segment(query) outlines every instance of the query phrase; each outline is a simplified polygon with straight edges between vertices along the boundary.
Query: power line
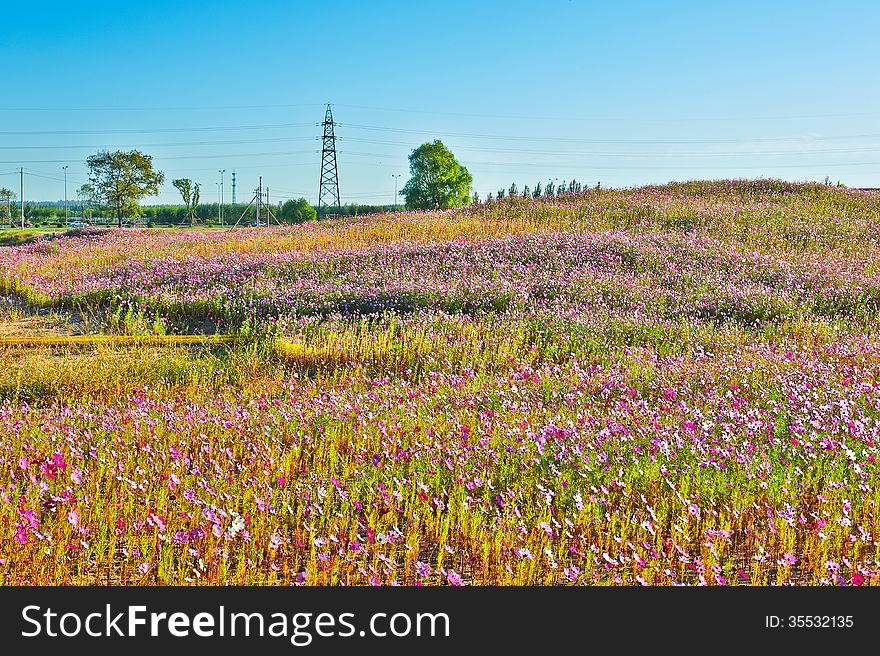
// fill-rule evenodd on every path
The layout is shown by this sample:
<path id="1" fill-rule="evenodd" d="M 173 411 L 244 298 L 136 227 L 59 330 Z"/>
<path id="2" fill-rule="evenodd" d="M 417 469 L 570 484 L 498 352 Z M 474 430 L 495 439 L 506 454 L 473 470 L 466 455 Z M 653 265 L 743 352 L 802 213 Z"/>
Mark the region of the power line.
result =
<path id="1" fill-rule="evenodd" d="M 256 109 L 305 107 L 314 107 L 321 106 L 321 103 L 296 103 L 290 104 L 242 105 L 231 105 L 179 106 L 175 107 L 167 106 L 149 107 L 145 106 L 135 107 L 111 107 L 107 106 L 89 107 L 62 107 L 58 106 L 46 107 L 0 107 L 0 111 L 62 111 L 66 112 L 75 111 L 93 112 L 98 111 L 188 111 Z"/>
<path id="2" fill-rule="evenodd" d="M 174 160 L 201 159 L 219 159 L 240 157 L 286 156 L 295 154 L 316 153 L 316 150 L 297 150 L 295 151 L 280 151 L 249 153 L 227 153 L 195 155 L 167 156 L 158 156 L 154 157 L 155 161 Z M 39 160 L 14 160 L 0 161 L 0 164 L 23 163 L 62 163 L 70 161 L 69 159 Z"/>
<path id="3" fill-rule="evenodd" d="M 443 111 L 414 108 L 374 106 L 368 105 L 339 103 L 337 106 L 374 111 L 427 115 L 520 120 L 591 122 L 614 122 L 655 124 L 660 123 L 719 122 L 746 121 L 785 121 L 824 118 L 840 118 L 879 115 L 880 111 L 776 115 L 696 116 L 657 117 L 648 119 L 620 116 L 550 116 L 531 114 L 515 114 Z M 56 106 L 0 107 L 0 111 L 11 112 L 94 112 L 105 111 L 120 112 L 199 111 L 218 110 L 269 109 L 303 108 L 323 106 L 323 103 L 279 103 L 275 104 L 162 106 L 93 106 L 89 107 L 75 106 Z"/>
<path id="4" fill-rule="evenodd" d="M 462 164 L 485 166 L 506 166 L 544 168 L 562 168 L 592 170 L 625 170 L 629 171 L 650 170 L 661 170 L 670 171 L 677 170 L 667 166 L 656 166 L 634 165 L 629 166 L 599 165 L 563 164 L 551 163 L 517 162 L 497 162 L 462 160 Z M 868 162 L 849 162 L 797 164 L 759 165 L 741 165 L 709 166 L 698 164 L 691 166 L 678 166 L 679 170 L 699 169 L 716 170 L 755 170 L 801 168 L 818 168 L 848 166 L 865 166 L 880 165 L 880 161 L 870 161 Z"/>
<path id="5" fill-rule="evenodd" d="M 176 147 L 251 144 L 302 141 L 311 141 L 315 138 L 311 136 L 305 137 L 289 137 L 254 139 L 184 142 L 173 142 L 119 145 L 113 147 L 120 149 L 127 148 Z M 87 149 L 96 148 L 94 144 L 87 145 L 51 145 L 19 146 L 0 146 L 0 150 L 77 149 Z"/>
<path id="6" fill-rule="evenodd" d="M 104 134 L 142 134 L 223 131 L 251 130 L 262 129 L 278 129 L 313 126 L 313 123 L 286 123 L 282 124 L 252 125 L 176 128 L 130 129 L 88 130 L 60 130 L 38 131 L 0 131 L 0 135 L 8 136 L 25 135 L 45 135 Z"/>
<path id="7" fill-rule="evenodd" d="M 681 152 L 643 152 L 621 151 L 587 151 L 545 150 L 518 148 L 503 148 L 479 146 L 467 146 L 455 145 L 455 150 L 508 153 L 520 153 L 540 155 L 567 156 L 642 157 L 703 157 L 726 156 L 773 156 L 868 152 L 880 151 L 880 144 L 868 147 L 836 148 L 824 148 L 808 150 L 766 151 L 703 151 Z M 411 147 L 410 143 L 349 137 L 347 141 L 380 145 L 389 145 Z"/>
<path id="8" fill-rule="evenodd" d="M 651 123 L 680 123 L 721 121 L 719 122 L 762 120 L 783 120 L 787 121 L 803 119 L 828 118 L 838 118 L 860 116 L 872 116 L 880 113 L 876 111 L 849 113 L 838 113 L 803 115 L 750 116 L 711 117 L 687 117 L 640 119 L 619 116 L 611 117 L 594 117 L 519 115 L 483 113 L 470 113 L 402 108 L 395 108 L 350 104 L 339 104 L 339 106 L 367 110 L 447 116 L 501 119 L 555 121 L 602 122 Z"/>
<path id="9" fill-rule="evenodd" d="M 679 140 L 663 139 L 606 139 L 559 137 L 539 137 L 520 135 L 502 135 L 486 133 L 472 133 L 450 132 L 439 130 L 428 130 L 354 124 L 341 124 L 348 129 L 388 132 L 407 134 L 434 134 L 446 137 L 475 138 L 518 141 L 606 144 L 659 144 L 663 145 L 684 144 L 732 144 L 784 142 L 813 140 L 818 141 L 875 138 L 880 138 L 880 133 L 846 135 L 799 137 L 742 138 L 736 139 L 683 139 Z M 348 140 L 355 140 L 353 136 Z"/>

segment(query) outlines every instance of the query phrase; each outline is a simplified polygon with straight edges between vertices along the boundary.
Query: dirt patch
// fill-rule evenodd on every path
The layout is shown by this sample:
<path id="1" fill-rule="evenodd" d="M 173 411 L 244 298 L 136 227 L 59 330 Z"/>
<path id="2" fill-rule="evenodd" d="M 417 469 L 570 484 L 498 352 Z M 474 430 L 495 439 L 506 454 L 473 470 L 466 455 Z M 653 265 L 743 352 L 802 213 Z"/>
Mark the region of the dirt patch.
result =
<path id="1" fill-rule="evenodd" d="M 88 323 L 79 313 L 56 309 L 35 307 L 27 303 L 18 297 L 11 295 L 0 295 L 0 337 L 40 337 L 84 335 L 90 333 Z"/>

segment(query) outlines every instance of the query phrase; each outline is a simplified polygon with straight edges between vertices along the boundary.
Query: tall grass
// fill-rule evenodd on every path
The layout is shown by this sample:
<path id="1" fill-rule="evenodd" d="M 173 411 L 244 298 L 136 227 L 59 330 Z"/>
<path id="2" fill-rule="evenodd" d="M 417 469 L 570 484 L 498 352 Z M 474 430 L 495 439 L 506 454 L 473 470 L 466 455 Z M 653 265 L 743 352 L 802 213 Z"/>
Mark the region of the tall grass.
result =
<path id="1" fill-rule="evenodd" d="M 877 584 L 880 562 L 877 531 L 880 357 L 877 329 L 878 199 L 859 192 L 775 181 L 721 181 L 496 202 L 463 210 L 379 216 L 261 231 L 187 233 L 186 239 L 143 231 L 103 231 L 0 251 L 0 277 L 6 290 L 39 305 L 82 309 L 102 318 L 105 337 L 88 343 L 0 344 L 0 580 L 7 584 L 601 584 L 606 585 Z M 224 345 L 200 338 L 182 347 L 130 335 L 188 335 L 224 331 L 238 340 Z"/>

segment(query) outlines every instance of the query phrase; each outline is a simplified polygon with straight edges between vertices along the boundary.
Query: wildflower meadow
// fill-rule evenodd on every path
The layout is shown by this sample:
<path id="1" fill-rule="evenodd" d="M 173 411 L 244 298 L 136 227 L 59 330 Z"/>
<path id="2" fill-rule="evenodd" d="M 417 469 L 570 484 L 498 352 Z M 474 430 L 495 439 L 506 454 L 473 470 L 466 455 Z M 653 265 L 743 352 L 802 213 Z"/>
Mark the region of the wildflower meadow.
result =
<path id="1" fill-rule="evenodd" d="M 733 180 L 623 189 L 593 189 L 543 198 L 510 197 L 454 210 L 385 214 L 268 228 L 79 230 L 0 249 L 0 295 L 34 316 L 76 317 L 77 334 L 97 336 L 91 343 L 0 345 L 0 584 L 515 585 L 876 585 L 880 580 L 878 457 L 880 453 L 880 194 L 818 184 Z M 228 341 L 175 343 L 174 336 L 221 335 Z"/>

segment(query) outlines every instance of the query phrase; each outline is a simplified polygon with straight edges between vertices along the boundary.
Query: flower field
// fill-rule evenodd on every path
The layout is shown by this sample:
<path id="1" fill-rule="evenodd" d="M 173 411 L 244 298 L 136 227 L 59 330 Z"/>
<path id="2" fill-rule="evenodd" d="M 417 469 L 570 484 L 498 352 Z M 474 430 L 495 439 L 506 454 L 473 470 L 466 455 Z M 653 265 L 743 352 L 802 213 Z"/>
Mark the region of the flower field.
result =
<path id="1" fill-rule="evenodd" d="M 109 345 L 37 354 L 20 345 L 0 346 L 0 580 L 4 584 L 704 585 L 880 585 L 878 459 L 880 447 L 880 195 L 819 185 L 762 180 L 703 182 L 497 201 L 456 210 L 379 215 L 285 227 L 228 231 L 175 229 L 89 231 L 0 249 L 0 293 L 52 312 L 80 312 Z M 236 343 L 164 349 L 146 355 L 113 343 L 114 336 L 196 334 L 234 335 Z"/>

